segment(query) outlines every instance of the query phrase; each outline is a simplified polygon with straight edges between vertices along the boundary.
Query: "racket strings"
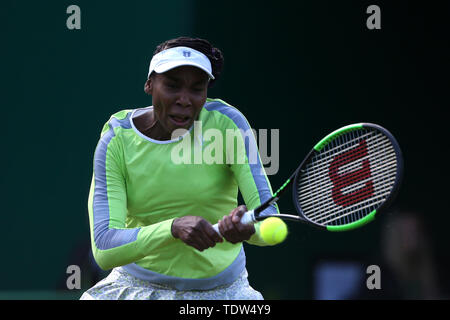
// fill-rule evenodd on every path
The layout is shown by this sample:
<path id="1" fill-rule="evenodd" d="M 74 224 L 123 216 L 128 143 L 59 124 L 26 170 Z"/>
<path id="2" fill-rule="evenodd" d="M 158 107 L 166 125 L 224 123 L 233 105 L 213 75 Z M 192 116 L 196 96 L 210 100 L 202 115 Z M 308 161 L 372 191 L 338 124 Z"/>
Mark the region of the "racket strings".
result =
<path id="1" fill-rule="evenodd" d="M 366 192 L 364 192 L 358 191 L 360 192 L 356 194 L 358 196 L 351 198 L 350 197 L 351 201 L 349 204 L 349 201 L 344 201 L 343 203 L 339 203 L 344 207 L 354 203 L 357 203 L 366 198 L 366 196 L 371 194 L 372 193 L 372 189 L 367 190 L 366 188 Z M 338 211 L 337 213 L 335 209 L 335 212 L 330 212 L 332 213 L 325 216 L 322 214 L 316 215 L 316 217 L 314 218 L 320 217 L 320 221 L 319 219 L 318 222 L 326 223 L 337 219 L 335 218 L 325 222 L 322 220 L 328 218 L 331 216 L 335 213 L 342 214 L 342 210 Z M 338 202 L 343 196 L 341 198 L 337 197 L 334 198 L 334 202 Z M 358 216 L 354 219 L 356 219 L 361 216 L 361 214 L 358 210 L 356 214 Z M 347 217 L 343 222 L 348 222 L 348 221 Z M 347 214 L 346 214 L 341 215 L 346 217 L 349 215 Z M 353 187 L 354 190 L 357 187 Z M 353 207 L 350 209 L 354 209 Z M 386 193 L 389 194 L 389 192 Z M 367 181 L 362 181 L 365 182 Z"/>
<path id="2" fill-rule="evenodd" d="M 372 185 L 366 185 L 366 187 L 372 187 L 370 188 L 362 189 L 357 192 L 349 198 L 348 195 L 343 195 L 342 192 L 340 197 L 334 197 L 334 202 L 338 202 L 341 206 L 346 207 L 352 204 L 357 203 L 367 198 L 372 194 L 373 190 L 372 182 L 370 178 L 370 173 L 369 175 L 369 179 L 364 180 L 359 182 L 368 182 Z M 342 210 L 338 212 L 335 210 L 329 214 L 324 216 L 324 214 L 318 214 L 313 218 L 320 218 L 318 222 L 326 223 L 337 219 L 331 219 L 330 221 L 324 222 L 323 220 L 330 217 L 334 214 L 342 214 Z M 367 175 L 364 172 L 360 172 L 359 176 L 355 177 L 355 175 L 346 176 L 346 180 L 348 181 L 355 182 L 348 179 L 353 177 L 357 181 L 362 179 L 361 175 Z M 361 212 L 356 210 L 354 219 L 359 219 L 361 216 Z M 346 218 L 343 222 L 347 223 L 349 221 L 347 218 L 348 214 L 343 214 Z M 359 189 L 358 187 L 353 186 L 351 190 Z M 335 188 L 339 189 L 339 186 L 334 183 Z M 372 172 L 372 178 L 376 177 L 378 176 L 373 176 L 374 172 Z M 367 167 L 368 171 L 370 172 L 370 166 Z M 344 198 L 345 200 L 341 200 Z M 354 209 L 353 207 L 350 209 Z M 342 143 L 342 141 L 339 142 Z M 357 157 L 354 158 L 357 159 Z"/>
<path id="3" fill-rule="evenodd" d="M 299 204 L 306 217 L 312 221 L 324 225 L 340 225 L 350 223 L 362 218 L 375 209 L 384 201 L 390 193 L 395 181 L 397 167 L 395 151 L 389 139 L 379 132 L 362 129 L 346 133 L 331 141 L 322 151 L 312 158 L 310 163 L 301 171 L 297 187 Z"/>
<path id="4" fill-rule="evenodd" d="M 349 150 L 345 152 L 345 155 L 332 159 L 332 163 L 338 167 L 340 171 L 343 171 L 349 166 L 355 165 L 353 161 L 357 158 L 368 158 L 370 152 L 372 156 L 376 156 L 373 152 L 380 152 L 380 147 L 389 145 L 389 141 L 378 140 L 374 142 L 378 144 L 375 146 L 371 144 L 368 148 L 365 144 L 354 150 Z M 320 170 L 329 170 L 329 165 L 330 161 L 320 164 L 314 162 L 313 169 L 316 173 Z"/>
<path id="5" fill-rule="evenodd" d="M 346 137 L 342 135 L 329 142 L 329 144 L 324 147 L 319 154 L 316 154 L 315 159 L 318 160 L 322 159 L 327 160 L 326 158 L 333 158 L 338 153 L 352 149 L 354 143 L 363 140 L 370 141 L 374 139 L 375 132 L 369 132 L 364 134 L 356 135 L 351 135 L 348 132 Z M 345 141 L 340 139 L 345 138 Z"/>
<path id="6" fill-rule="evenodd" d="M 315 193 L 320 192 L 325 192 L 329 191 L 334 188 L 339 188 L 344 191 L 350 191 L 357 188 L 356 186 L 372 180 L 374 178 L 383 178 L 388 172 L 396 170 L 396 158 L 387 158 L 385 163 L 381 158 L 371 163 L 371 176 L 366 178 L 367 172 L 362 170 L 358 171 L 353 171 L 347 172 L 348 178 L 356 181 L 352 184 L 348 185 L 345 181 L 341 181 L 337 183 L 325 183 L 331 180 L 329 179 L 311 179 L 311 183 L 318 185 L 313 189 L 311 189 L 311 185 L 303 184 L 301 188 L 298 188 L 299 199 L 304 199 L 305 203 L 308 202 L 307 198 L 311 198 Z M 322 197 L 326 197 L 325 193 Z M 304 182 L 305 180 L 301 181 Z"/>
<path id="7" fill-rule="evenodd" d="M 390 142 L 385 137 L 381 137 L 385 139 L 379 139 L 374 142 L 378 145 L 371 145 L 365 150 L 360 149 L 347 154 L 339 159 L 339 161 L 334 161 L 334 165 L 339 169 L 338 175 L 343 175 L 353 171 L 362 166 L 362 161 L 369 159 L 369 155 L 377 160 L 371 162 L 375 165 L 381 162 L 385 162 L 387 160 L 395 160 L 395 152 L 388 153 L 389 158 L 385 158 L 381 156 L 387 152 L 384 148 L 380 151 L 380 147 L 390 147 Z M 304 175 L 299 181 L 298 192 L 304 192 L 312 183 L 319 184 L 329 181 L 330 161 L 325 164 L 323 164 L 316 166 L 317 161 L 313 158 L 311 163 L 306 167 L 307 175 Z M 354 174 L 354 178 L 358 178 L 358 174 L 361 176 L 362 172 L 358 171 Z M 351 160 L 357 160 L 359 157 L 361 161 L 348 161 Z M 353 143 L 358 140 L 352 140 Z M 344 150 L 352 149 L 350 147 Z M 352 179 L 352 176 L 347 177 Z"/>
<path id="8" fill-rule="evenodd" d="M 351 207 L 338 211 L 331 212 L 325 216 L 317 217 L 313 218 L 315 222 L 326 225 L 335 220 L 354 214 L 355 210 L 359 210 L 367 208 L 371 208 L 365 213 L 367 214 L 374 210 L 374 205 L 375 206 L 384 202 L 386 196 L 390 194 L 390 188 L 384 193 L 380 194 L 376 197 L 371 199 L 371 201 L 367 202 L 367 205 L 362 207 L 359 203 Z M 357 220 L 358 219 L 351 219 L 350 222 Z"/>
<path id="9" fill-rule="evenodd" d="M 319 214 L 311 215 L 308 217 L 315 220 L 313 221 L 317 221 L 326 219 L 334 215 L 335 216 L 340 214 L 346 211 L 350 211 L 355 208 L 361 204 L 356 204 L 348 207 L 344 209 L 338 210 L 340 209 L 335 207 L 337 206 L 333 206 L 334 210 L 322 211 L 322 214 Z M 390 187 L 386 187 L 379 191 L 379 192 L 377 196 L 371 198 L 371 199 L 375 204 L 379 203 L 379 200 L 390 193 Z M 363 198 L 362 194 L 359 198 Z M 381 193 L 379 193 L 383 191 L 385 192 Z"/>
<path id="10" fill-rule="evenodd" d="M 384 142 L 390 145 L 390 141 L 385 136 L 381 135 L 376 135 L 378 136 L 373 136 L 366 139 L 359 137 L 354 138 L 346 142 L 339 146 L 332 149 L 334 150 L 332 154 L 329 154 L 329 152 L 321 152 L 314 157 L 313 156 L 312 162 L 309 163 L 306 168 L 310 168 L 313 167 L 318 168 L 322 168 L 327 167 L 330 161 L 334 159 L 337 154 L 341 154 L 350 151 L 355 148 L 355 144 L 358 143 L 364 139 L 366 143 L 372 148 L 376 147 L 380 147 L 382 142 Z M 327 153 L 327 156 L 323 156 L 322 153 Z M 343 156 L 341 162 L 346 158 Z"/>
<path id="11" fill-rule="evenodd" d="M 302 202 L 302 209 L 309 209 L 315 203 L 319 203 L 329 197 L 328 193 L 333 189 L 333 185 L 328 185 L 328 186 L 304 193 L 299 193 L 299 198 Z M 372 179 L 381 178 L 389 172 L 387 171 L 393 168 L 391 167 L 383 171 L 378 171 L 376 175 L 372 175 L 372 176 L 366 179 L 359 181 L 356 183 L 345 188 L 340 189 L 344 193 L 348 193 L 353 192 L 362 188 L 368 182 L 372 181 Z M 390 182 L 396 179 L 394 175 L 392 177 L 385 179 L 385 182 Z M 318 197 L 315 195 L 318 193 L 322 193 L 322 195 Z M 340 196 L 342 197 L 336 198 L 340 200 L 344 198 L 344 196 Z M 339 184 L 337 187 L 339 188 Z"/>
<path id="12" fill-rule="evenodd" d="M 309 176 L 303 176 L 299 182 L 299 191 L 306 189 L 310 186 L 311 183 L 315 183 L 319 184 L 328 178 L 329 165 L 318 168 L 314 167 L 309 168 Z M 339 168 L 339 174 L 341 175 L 353 172 L 357 169 L 362 168 L 362 161 L 370 159 L 368 155 L 360 158 L 361 161 L 354 161 Z M 386 151 L 374 151 L 371 155 L 377 157 L 373 164 L 375 165 L 381 163 L 384 161 L 396 161 L 395 153 L 387 155 L 385 158 L 380 157 Z M 371 152 L 374 148 L 369 149 Z M 339 163 L 336 164 L 339 166 Z"/>

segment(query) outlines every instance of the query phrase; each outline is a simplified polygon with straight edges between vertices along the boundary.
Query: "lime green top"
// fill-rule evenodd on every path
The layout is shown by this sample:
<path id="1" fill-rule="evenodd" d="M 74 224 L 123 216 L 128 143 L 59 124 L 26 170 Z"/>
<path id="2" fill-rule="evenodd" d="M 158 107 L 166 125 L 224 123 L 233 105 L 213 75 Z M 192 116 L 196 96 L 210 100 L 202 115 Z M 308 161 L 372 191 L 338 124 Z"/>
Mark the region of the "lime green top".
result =
<path id="1" fill-rule="evenodd" d="M 89 212 L 92 250 L 98 264 L 103 270 L 121 266 L 127 271 L 140 278 L 173 286 L 180 289 L 206 289 L 232 282 L 245 269 L 245 256 L 242 243 L 234 244 L 225 241 L 201 252 L 171 235 L 171 224 L 175 218 L 190 215 L 201 216 L 213 224 L 237 206 L 237 198 L 239 189 L 249 210 L 255 208 L 273 194 L 258 153 L 256 158 L 250 153 L 257 148 L 253 134 L 245 135 L 250 126 L 244 116 L 235 108 L 219 100 L 208 99 L 193 127 L 177 139 L 165 141 L 156 141 L 145 136 L 134 127 L 133 118 L 152 107 L 130 110 L 124 110 L 114 114 L 104 126 L 94 155 L 94 171 L 89 198 Z M 256 232 L 248 242 L 257 245 L 266 245 L 259 235 L 259 227 L 257 223 Z M 263 211 L 267 213 L 278 213 L 278 208 L 274 206 Z M 232 132 L 237 133 L 232 143 L 225 137 Z M 239 162 L 239 150 L 245 157 Z"/>

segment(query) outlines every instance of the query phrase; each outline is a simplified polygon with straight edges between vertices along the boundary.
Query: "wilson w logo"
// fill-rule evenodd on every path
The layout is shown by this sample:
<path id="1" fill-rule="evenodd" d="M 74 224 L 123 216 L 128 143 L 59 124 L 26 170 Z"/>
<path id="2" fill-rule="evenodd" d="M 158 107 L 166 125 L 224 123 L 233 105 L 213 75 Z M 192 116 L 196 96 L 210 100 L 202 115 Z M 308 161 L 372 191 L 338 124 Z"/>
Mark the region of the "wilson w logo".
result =
<path id="1" fill-rule="evenodd" d="M 364 187 L 346 193 L 342 193 L 342 189 L 348 187 L 371 177 L 371 172 L 369 160 L 365 159 L 361 161 L 362 168 L 350 171 L 343 174 L 339 174 L 339 169 L 344 166 L 352 163 L 368 155 L 366 140 L 362 140 L 357 147 L 335 156 L 329 167 L 329 176 L 333 184 L 332 197 L 335 203 L 343 207 L 346 207 L 364 200 L 372 196 L 374 190 L 373 183 L 370 179 L 364 183 Z"/>

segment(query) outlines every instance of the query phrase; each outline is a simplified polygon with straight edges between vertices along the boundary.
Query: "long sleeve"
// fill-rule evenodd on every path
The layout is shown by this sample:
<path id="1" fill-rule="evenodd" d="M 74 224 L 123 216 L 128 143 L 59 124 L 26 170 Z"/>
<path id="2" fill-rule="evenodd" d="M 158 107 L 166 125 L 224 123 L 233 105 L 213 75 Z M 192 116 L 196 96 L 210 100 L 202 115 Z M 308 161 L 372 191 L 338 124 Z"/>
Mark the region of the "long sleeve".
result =
<path id="1" fill-rule="evenodd" d="M 225 157 L 233 173 L 247 208 L 251 210 L 257 207 L 273 195 L 271 187 L 263 166 L 260 157 L 255 137 L 250 125 L 242 113 L 235 108 L 216 98 L 208 108 L 219 112 L 226 115 L 229 120 L 227 124 L 224 124 L 226 141 L 226 152 Z M 255 245 L 264 246 L 268 245 L 260 238 L 259 226 L 259 222 L 255 226 L 256 232 L 248 242 Z M 279 213 L 277 205 L 272 205 L 263 211 L 262 214 L 274 214 Z"/>
<path id="2" fill-rule="evenodd" d="M 109 123 L 108 127 L 105 126 L 95 152 L 94 159 L 94 172 L 91 184 L 88 205 L 90 225 L 91 241 L 94 256 L 99 266 L 103 269 L 109 269 L 138 261 L 149 254 L 153 248 L 164 245 L 175 240 L 171 233 L 172 218 L 161 222 L 138 228 L 126 228 L 127 208 L 126 182 L 124 169 L 122 163 L 123 152 L 121 150 L 120 139 L 116 135 L 114 128 L 120 129 L 119 121 L 113 117 Z"/>
<path id="3" fill-rule="evenodd" d="M 273 193 L 260 158 L 254 135 L 249 126 L 244 137 L 244 140 L 242 144 L 237 144 L 243 148 L 246 156 L 246 163 L 242 164 L 236 163 L 232 164 L 231 168 L 239 185 L 239 189 L 246 205 L 249 210 L 254 209 L 271 197 Z M 260 236 L 260 230 L 259 232 L 260 223 L 256 223 L 255 226 L 256 232 L 248 242 L 248 243 L 261 246 L 267 246 Z M 271 205 L 260 214 L 274 214 L 278 213 L 278 207 L 275 205 Z"/>

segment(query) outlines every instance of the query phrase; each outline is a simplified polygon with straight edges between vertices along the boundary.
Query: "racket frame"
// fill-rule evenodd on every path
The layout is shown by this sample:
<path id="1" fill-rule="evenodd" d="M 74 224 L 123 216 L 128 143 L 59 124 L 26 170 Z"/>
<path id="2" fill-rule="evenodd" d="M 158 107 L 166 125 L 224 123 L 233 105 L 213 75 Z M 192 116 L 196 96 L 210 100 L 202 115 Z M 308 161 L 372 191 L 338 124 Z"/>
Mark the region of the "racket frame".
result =
<path id="1" fill-rule="evenodd" d="M 326 230 L 334 232 L 352 230 L 363 226 L 371 221 L 389 206 L 396 197 L 398 193 L 403 176 L 404 166 L 402 153 L 397 141 L 391 133 L 386 129 L 378 125 L 371 123 L 358 123 L 345 126 L 332 132 L 319 141 L 308 154 L 290 177 L 274 194 L 274 195 L 256 208 L 245 213 L 241 219 L 241 223 L 255 223 L 263 220 L 269 217 L 278 217 L 287 220 L 302 222 L 316 227 L 322 230 Z M 322 150 L 328 144 L 340 136 L 351 131 L 363 129 L 365 128 L 372 129 L 379 131 L 387 137 L 395 151 L 396 159 L 396 177 L 390 193 L 385 201 L 379 207 L 368 214 L 363 218 L 351 223 L 343 225 L 321 225 L 307 218 L 299 204 L 298 197 L 298 192 L 297 188 L 292 188 L 293 203 L 298 215 L 284 214 L 269 214 L 261 215 L 261 213 L 271 205 L 277 202 L 281 196 L 291 184 L 298 185 L 299 173 L 308 161 Z M 220 234 L 218 230 L 218 223 L 212 227 Z"/>
<path id="2" fill-rule="evenodd" d="M 376 215 L 378 216 L 380 212 L 382 212 L 393 202 L 397 195 L 402 181 L 404 168 L 402 152 L 396 139 L 388 130 L 376 124 L 370 123 L 359 123 L 348 125 L 334 131 L 326 136 L 316 144 L 296 171 L 293 180 L 293 184 L 292 193 L 294 206 L 297 212 L 301 217 L 300 221 L 302 220 L 320 229 L 336 232 L 353 230 L 362 226 L 374 220 Z M 296 187 L 298 185 L 299 173 L 306 162 L 312 157 L 320 152 L 328 144 L 342 135 L 351 131 L 359 130 L 362 129 L 367 129 L 379 131 L 388 138 L 394 150 L 396 158 L 396 177 L 390 193 L 385 201 L 376 209 L 369 213 L 364 217 L 354 222 L 343 225 L 327 225 L 329 226 L 322 225 L 308 219 L 299 205 L 298 196 L 298 191 Z"/>

